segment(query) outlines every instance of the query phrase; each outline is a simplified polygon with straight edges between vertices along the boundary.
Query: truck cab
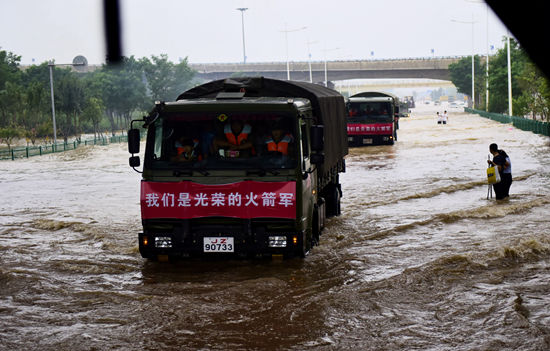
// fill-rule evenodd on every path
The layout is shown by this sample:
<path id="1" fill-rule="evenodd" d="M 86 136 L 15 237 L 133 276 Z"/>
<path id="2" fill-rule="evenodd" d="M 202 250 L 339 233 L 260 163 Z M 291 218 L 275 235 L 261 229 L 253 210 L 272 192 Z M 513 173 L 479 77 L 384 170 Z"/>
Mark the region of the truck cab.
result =
<path id="1" fill-rule="evenodd" d="M 348 141 L 350 146 L 360 146 L 386 144 L 394 144 L 397 138 L 397 133 L 399 117 L 399 103 L 397 97 L 387 93 L 377 92 L 365 92 L 351 96 L 348 100 L 346 104 L 348 119 L 347 125 Z"/>
<path id="2" fill-rule="evenodd" d="M 159 259 L 198 256 L 228 256 L 251 257 L 280 255 L 304 257 L 319 240 L 326 217 L 339 214 L 341 192 L 338 173 L 344 170 L 343 155 L 336 157 L 338 161 L 332 165 L 333 153 L 326 154 L 325 143 L 335 137 L 325 138 L 325 125 L 321 118 L 325 111 L 312 103 L 315 98 L 299 92 L 277 94 L 273 91 L 288 86 L 296 88 L 294 83 L 262 79 L 218 81 L 195 88 L 183 94 L 175 102 L 158 102 L 150 114 L 141 121 L 147 132 L 141 187 L 141 207 L 143 230 L 138 236 L 140 253 L 144 258 Z M 336 118 L 345 118 L 343 99 L 337 104 L 342 111 Z M 138 163 L 133 155 L 133 166 Z"/>

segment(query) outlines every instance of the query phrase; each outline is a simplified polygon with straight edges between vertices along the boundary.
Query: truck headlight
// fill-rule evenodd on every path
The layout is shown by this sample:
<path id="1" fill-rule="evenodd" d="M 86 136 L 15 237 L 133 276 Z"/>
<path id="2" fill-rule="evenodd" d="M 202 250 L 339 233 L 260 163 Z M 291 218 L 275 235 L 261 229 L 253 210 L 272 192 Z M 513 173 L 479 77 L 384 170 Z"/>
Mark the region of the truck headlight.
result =
<path id="1" fill-rule="evenodd" d="M 172 240 L 170 236 L 157 236 L 159 237 L 155 237 L 155 247 L 158 248 L 172 248 Z"/>
<path id="2" fill-rule="evenodd" d="M 287 240 L 286 236 L 269 236 L 269 247 L 278 248 L 283 248 L 287 246 Z"/>

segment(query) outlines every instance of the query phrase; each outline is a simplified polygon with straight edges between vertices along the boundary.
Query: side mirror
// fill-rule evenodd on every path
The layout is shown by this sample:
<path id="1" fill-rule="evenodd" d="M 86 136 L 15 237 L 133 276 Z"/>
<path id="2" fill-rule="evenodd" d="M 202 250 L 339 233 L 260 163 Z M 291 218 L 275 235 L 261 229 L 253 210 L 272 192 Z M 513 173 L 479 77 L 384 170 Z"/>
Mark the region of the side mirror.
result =
<path id="1" fill-rule="evenodd" d="M 129 158 L 129 165 L 134 168 L 140 166 L 140 160 L 139 156 L 133 156 Z"/>
<path id="2" fill-rule="evenodd" d="M 324 126 L 320 125 L 315 125 L 313 126 L 312 126 L 310 131 L 311 137 L 311 147 L 312 151 L 317 152 L 322 152 L 324 149 Z"/>
<path id="3" fill-rule="evenodd" d="M 311 163 L 317 165 L 323 164 L 325 160 L 324 154 L 320 153 L 313 153 L 315 154 L 311 154 L 310 159 Z"/>
<path id="4" fill-rule="evenodd" d="M 139 153 L 140 147 L 140 133 L 139 129 L 130 129 L 128 132 L 128 149 L 129 153 L 134 154 L 135 154 Z"/>

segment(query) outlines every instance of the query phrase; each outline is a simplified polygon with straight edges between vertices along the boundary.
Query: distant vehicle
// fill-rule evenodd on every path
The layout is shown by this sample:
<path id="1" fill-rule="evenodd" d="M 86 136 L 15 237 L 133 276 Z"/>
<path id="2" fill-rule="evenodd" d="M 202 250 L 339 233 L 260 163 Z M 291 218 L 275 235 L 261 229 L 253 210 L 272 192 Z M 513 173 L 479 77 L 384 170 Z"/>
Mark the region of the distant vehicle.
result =
<path id="1" fill-rule="evenodd" d="M 383 144 L 394 144 L 397 137 L 397 133 L 399 117 L 399 100 L 397 96 L 383 92 L 364 92 L 351 96 L 348 100 L 346 105 L 348 116 L 347 128 L 348 136 L 348 144 L 351 146 L 359 146 Z"/>
<path id="2" fill-rule="evenodd" d="M 247 78 L 242 77 L 215 81 L 198 86 L 183 93 L 173 102 L 157 102 L 150 114 L 142 119 L 132 121 L 132 125 L 138 123 L 147 129 L 147 135 L 141 185 L 141 213 L 143 230 L 138 237 L 140 254 L 145 258 L 163 260 L 191 256 L 254 257 L 278 255 L 304 257 L 317 242 L 327 217 L 340 215 L 341 190 L 338 173 L 346 171 L 344 157 L 347 153 L 345 102 L 344 97 L 335 91 L 316 84 L 269 79 L 261 77 Z M 129 130 L 130 166 L 136 169 L 139 165 L 139 129 Z"/>
<path id="3" fill-rule="evenodd" d="M 404 100 L 408 106 L 409 109 L 414 108 L 415 108 L 415 104 L 414 97 L 412 96 L 406 96 L 405 95 Z"/>
<path id="4" fill-rule="evenodd" d="M 398 113 L 399 118 L 406 117 L 410 117 L 410 113 L 409 104 L 407 101 L 400 101 L 399 106 L 399 115 Z"/>

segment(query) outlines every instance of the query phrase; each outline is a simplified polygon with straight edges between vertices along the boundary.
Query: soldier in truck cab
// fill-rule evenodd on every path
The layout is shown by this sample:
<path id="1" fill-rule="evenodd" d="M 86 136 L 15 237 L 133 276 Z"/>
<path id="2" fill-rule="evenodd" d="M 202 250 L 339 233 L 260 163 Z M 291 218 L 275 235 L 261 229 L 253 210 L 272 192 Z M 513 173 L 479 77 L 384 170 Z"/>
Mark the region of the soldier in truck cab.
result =
<path id="1" fill-rule="evenodd" d="M 247 123 L 241 120 L 235 119 L 231 119 L 230 122 L 224 125 L 223 136 L 219 137 L 214 140 L 214 151 L 221 156 L 233 158 L 238 157 L 249 157 L 253 152 L 253 146 L 250 135 L 252 131 L 252 127 Z M 223 149 L 223 155 L 221 154 Z"/>
<path id="2" fill-rule="evenodd" d="M 281 124 L 275 124 L 272 129 L 271 135 L 266 138 L 265 143 L 267 152 L 277 152 L 283 155 L 287 156 L 291 152 L 292 144 L 294 140 L 292 134 L 286 132 Z"/>
<path id="3" fill-rule="evenodd" d="M 176 141 L 174 145 L 175 149 L 175 155 L 171 159 L 172 162 L 188 162 L 196 160 L 201 160 L 202 158 L 199 152 L 199 141 L 196 139 L 192 139 L 184 136 L 180 136 Z"/>

